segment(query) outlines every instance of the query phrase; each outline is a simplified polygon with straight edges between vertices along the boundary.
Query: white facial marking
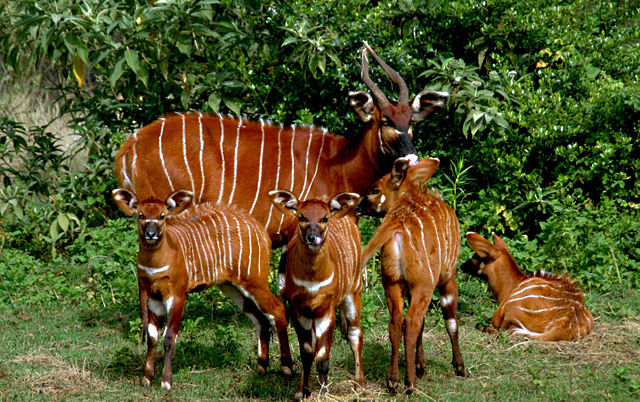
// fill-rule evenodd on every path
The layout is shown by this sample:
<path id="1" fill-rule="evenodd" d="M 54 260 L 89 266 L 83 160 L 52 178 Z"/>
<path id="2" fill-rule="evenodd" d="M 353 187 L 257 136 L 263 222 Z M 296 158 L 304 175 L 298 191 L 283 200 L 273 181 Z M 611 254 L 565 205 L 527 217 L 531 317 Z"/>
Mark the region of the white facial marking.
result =
<path id="1" fill-rule="evenodd" d="M 148 300 L 148 307 L 150 311 L 154 314 L 158 316 L 164 316 L 166 313 L 166 309 L 164 304 L 160 301 L 150 298 Z"/>
<path id="2" fill-rule="evenodd" d="M 158 330 L 154 324 L 149 324 L 148 327 L 147 332 L 149 337 L 156 341 L 158 340 Z"/>
<path id="3" fill-rule="evenodd" d="M 138 264 L 138 268 L 142 270 L 148 274 L 148 275 L 152 275 L 163 272 L 169 269 L 169 265 L 167 265 L 157 268 L 148 267 L 140 264 Z"/>
<path id="4" fill-rule="evenodd" d="M 308 293 L 318 293 L 319 289 L 328 285 L 332 283 L 334 275 L 334 273 L 332 273 L 329 278 L 325 280 L 320 282 L 316 282 L 296 279 L 292 276 L 294 284 L 300 287 L 304 287 Z"/>

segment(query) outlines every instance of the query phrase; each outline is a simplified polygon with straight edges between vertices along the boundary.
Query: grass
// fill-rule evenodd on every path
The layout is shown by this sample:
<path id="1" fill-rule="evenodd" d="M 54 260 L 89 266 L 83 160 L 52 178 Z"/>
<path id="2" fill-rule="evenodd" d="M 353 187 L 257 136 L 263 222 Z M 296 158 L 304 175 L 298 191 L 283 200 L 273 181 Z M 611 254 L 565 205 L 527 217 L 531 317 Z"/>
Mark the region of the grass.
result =
<path id="1" fill-rule="evenodd" d="M 428 359 L 426 375 L 418 381 L 418 389 L 408 400 L 631 400 L 640 398 L 640 296 L 636 290 L 621 289 L 617 292 L 604 295 L 592 293 L 588 295 L 589 306 L 596 320 L 594 330 L 585 339 L 574 342 L 545 343 L 505 335 L 490 335 L 475 328 L 485 322 L 466 307 L 459 315 L 460 343 L 468 375 L 465 379 L 456 377 L 451 366 L 451 349 L 439 310 L 431 310 L 427 313 L 424 343 Z M 49 303 L 39 306 L 4 306 L 0 321 L 3 345 L 0 349 L 0 400 L 155 400 L 168 398 L 157 380 L 163 363 L 158 363 L 155 381 L 149 389 L 139 387 L 145 348 L 137 341 L 137 301 L 129 300 L 118 304 L 99 302 L 76 305 Z M 261 377 L 256 374 L 256 336 L 251 323 L 228 303 L 218 303 L 216 291 L 190 298 L 174 361 L 174 387 L 169 398 L 179 400 L 244 399 L 292 399 L 299 375 L 298 346 L 294 331 L 290 329 L 290 339 L 297 373 L 288 382 L 280 375 L 276 341 L 271 342 L 271 365 L 268 373 Z M 332 350 L 329 399 L 345 400 L 362 399 L 390 399 L 385 387 L 390 351 L 386 324 L 388 315 L 382 301 L 381 289 L 377 287 L 367 295 L 365 338 L 363 359 L 367 390 L 357 394 L 353 389 L 353 361 L 350 349 L 337 330 Z M 473 306 L 474 299 L 491 309 L 491 300 L 477 299 L 475 293 L 483 292 L 478 282 L 461 277 L 461 306 Z"/>

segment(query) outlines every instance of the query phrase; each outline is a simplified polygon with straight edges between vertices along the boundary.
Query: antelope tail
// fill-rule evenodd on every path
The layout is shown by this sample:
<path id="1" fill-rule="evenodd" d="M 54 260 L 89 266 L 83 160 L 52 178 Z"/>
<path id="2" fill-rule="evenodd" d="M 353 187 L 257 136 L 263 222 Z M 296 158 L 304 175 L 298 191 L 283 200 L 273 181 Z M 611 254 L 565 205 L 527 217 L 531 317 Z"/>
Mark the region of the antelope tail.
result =
<path id="1" fill-rule="evenodd" d="M 392 237 L 399 229 L 398 225 L 392 224 L 394 223 L 387 224 L 383 221 L 381 225 L 376 231 L 374 235 L 364 248 L 362 256 L 362 267 L 365 267 L 368 262 L 376 252 L 380 248 L 392 238 Z"/>

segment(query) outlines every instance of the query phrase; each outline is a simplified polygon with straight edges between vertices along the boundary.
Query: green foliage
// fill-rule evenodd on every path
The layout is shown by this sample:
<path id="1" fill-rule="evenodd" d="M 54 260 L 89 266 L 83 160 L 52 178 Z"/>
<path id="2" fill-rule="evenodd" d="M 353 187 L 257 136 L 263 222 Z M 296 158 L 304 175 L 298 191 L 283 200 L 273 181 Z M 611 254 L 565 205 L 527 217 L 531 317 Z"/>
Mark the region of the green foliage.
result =
<path id="1" fill-rule="evenodd" d="M 58 101 L 74 140 L 66 146 L 48 124 L 31 126 L 5 118 L 0 121 L 0 220 L 7 248 L 18 248 L 43 257 L 43 265 L 57 258 L 88 258 L 84 249 L 76 247 L 118 214 L 109 198 L 115 183 L 111 170 L 113 153 L 132 131 L 168 112 L 194 109 L 271 119 L 287 124 L 320 124 L 339 134 L 353 135 L 363 126 L 347 105 L 347 91 L 365 88 L 359 76 L 359 50 L 364 39 L 404 78 L 413 94 L 425 88 L 450 91 L 449 106 L 414 127 L 416 145 L 421 155 L 438 157 L 442 164 L 430 184 L 439 189 L 458 214 L 463 231 L 497 232 L 512 241 L 522 265 L 574 273 L 588 286 L 606 290 L 613 282 L 638 287 L 637 227 L 640 199 L 640 85 L 640 35 L 636 28 L 640 10 L 636 1 L 600 3 L 582 1 L 552 2 L 404 0 L 372 3 L 363 1 L 281 2 L 182 0 L 167 2 L 115 1 L 35 0 L 1 5 L 0 67 L 5 76 L 34 73 Z M 371 65 L 371 76 L 391 98 L 396 90 L 377 65 Z M 376 223 L 363 223 L 365 240 Z M 210 303 L 208 296 L 196 296 L 196 305 Z M 377 277 L 371 272 L 371 288 L 376 286 Z M 113 280 L 113 272 L 99 273 Z"/>

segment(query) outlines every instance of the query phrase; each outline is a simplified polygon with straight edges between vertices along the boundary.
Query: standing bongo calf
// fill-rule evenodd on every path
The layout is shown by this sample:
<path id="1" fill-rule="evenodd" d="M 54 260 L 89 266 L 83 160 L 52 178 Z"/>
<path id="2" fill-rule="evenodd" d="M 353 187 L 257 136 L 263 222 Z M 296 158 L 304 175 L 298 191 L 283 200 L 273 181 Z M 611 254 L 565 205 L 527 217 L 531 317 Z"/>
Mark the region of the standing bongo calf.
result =
<path id="1" fill-rule="evenodd" d="M 162 379 L 162 387 L 169 392 L 172 385 L 171 362 L 182 317 L 187 293 L 203 290 L 215 284 L 235 302 L 242 311 L 254 322 L 259 336 L 258 351 L 258 372 L 262 374 L 266 371 L 269 361 L 268 347 L 271 327 L 275 327 L 280 343 L 282 372 L 290 376 L 292 363 L 288 341 L 286 316 L 284 306 L 270 291 L 268 281 L 271 244 L 268 235 L 261 225 L 247 214 L 233 207 L 205 203 L 186 210 L 192 200 L 192 192 L 179 190 L 171 194 L 165 202 L 156 199 L 138 200 L 132 192 L 124 189 L 115 189 L 112 196 L 120 209 L 128 215 L 135 215 L 138 222 L 139 250 L 138 257 L 138 279 L 143 338 L 147 338 L 148 349 L 142 386 L 150 385 L 154 372 L 156 346 L 159 338 L 159 331 L 166 317 L 166 327 L 164 333 L 165 362 Z"/>
<path id="2" fill-rule="evenodd" d="M 456 313 L 458 296 L 455 272 L 460 245 L 459 223 L 454 212 L 438 195 L 425 191 L 421 187 L 433 174 L 440 162 L 436 159 L 424 159 L 411 168 L 409 159 L 401 158 L 395 162 L 392 172 L 376 182 L 365 197 L 359 202 L 356 211 L 359 215 L 384 216 L 384 220 L 363 252 L 363 265 L 369 260 L 377 249 L 381 248 L 381 274 L 390 313 L 389 334 L 392 346 L 392 353 L 387 385 L 391 393 L 395 393 L 399 385 L 398 353 L 404 330 L 406 364 L 405 383 L 410 393 L 415 386 L 417 377 L 424 373 L 426 358 L 422 344 L 422 332 L 424 325 L 424 318 L 435 288 L 439 289 L 441 306 L 452 347 L 454 371 L 460 376 L 465 376 L 464 363 L 459 349 Z M 410 304 L 403 323 L 404 295 L 408 289 Z"/>
<path id="3" fill-rule="evenodd" d="M 507 330 L 512 334 L 547 341 L 570 340 L 586 336 L 591 330 L 593 323 L 593 317 L 584 304 L 583 293 L 573 280 L 565 276 L 558 276 L 542 271 L 529 276 L 522 273 L 509 251 L 504 241 L 494 234 L 494 245 L 477 233 L 469 232 L 466 236 L 476 254 L 460 267 L 463 271 L 488 281 L 490 287 L 499 304 L 491 320 L 493 327 L 500 330 Z"/>
<path id="4" fill-rule="evenodd" d="M 335 311 L 338 306 L 344 314 L 347 324 L 346 335 L 355 358 L 355 380 L 359 387 L 365 387 L 361 358 L 363 340 L 360 325 L 362 282 L 360 275 L 360 237 L 354 218 L 345 216 L 357 203 L 359 195 L 350 193 L 339 193 L 329 202 L 317 199 L 300 202 L 293 193 L 283 190 L 275 190 L 268 193 L 275 206 L 287 216 L 297 221 L 297 231 L 287 247 L 285 289 L 284 294 L 293 309 L 294 324 L 299 340 L 303 371 L 295 397 L 301 399 L 311 395 L 310 376 L 311 368 L 314 358 L 321 386 L 320 395 L 327 391 L 330 352 L 336 318 Z"/>

